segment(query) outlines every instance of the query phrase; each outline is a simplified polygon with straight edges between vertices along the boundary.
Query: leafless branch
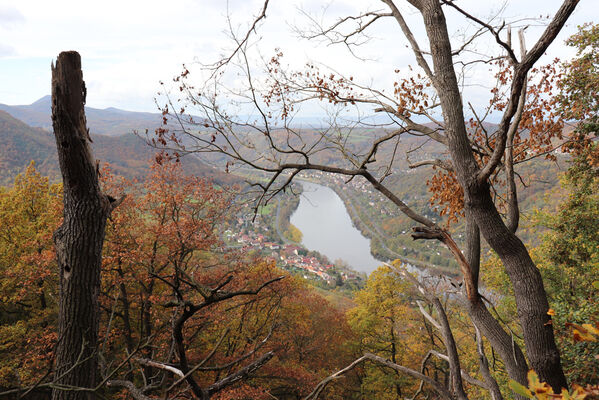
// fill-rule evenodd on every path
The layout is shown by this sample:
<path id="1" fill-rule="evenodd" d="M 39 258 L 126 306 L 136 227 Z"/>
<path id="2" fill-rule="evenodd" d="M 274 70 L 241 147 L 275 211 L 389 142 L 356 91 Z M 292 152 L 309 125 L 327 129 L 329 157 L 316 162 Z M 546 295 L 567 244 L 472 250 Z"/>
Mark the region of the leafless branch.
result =
<path id="1" fill-rule="evenodd" d="M 392 13 L 385 13 L 378 11 L 370 11 L 362 13 L 358 15 L 352 15 L 341 18 L 335 22 L 325 27 L 311 15 L 305 11 L 301 11 L 310 21 L 314 28 L 312 31 L 306 31 L 302 29 L 296 28 L 295 29 L 299 36 L 305 39 L 311 40 L 319 38 L 325 38 L 331 45 L 338 44 L 344 44 L 350 53 L 360 60 L 365 60 L 356 54 L 353 48 L 355 46 L 360 46 L 366 43 L 369 39 L 365 35 L 366 30 L 379 19 L 392 16 Z M 343 27 L 353 22 L 354 26 L 346 32 L 341 31 Z M 364 40 L 359 39 L 364 36 Z"/>
<path id="2" fill-rule="evenodd" d="M 210 396 L 237 382 L 248 377 L 254 372 L 260 368 L 270 360 L 274 356 L 274 352 L 270 351 L 265 354 L 250 364 L 236 372 L 209 386 L 206 391 Z"/>
<path id="3" fill-rule="evenodd" d="M 154 367 L 156 368 L 165 370 L 170 372 L 180 377 L 184 377 L 185 376 L 181 370 L 165 364 L 151 360 L 143 358 L 135 358 L 134 360 L 138 363 L 145 366 Z"/>
<path id="4" fill-rule="evenodd" d="M 480 373 L 483 377 L 485 381 L 486 386 L 489 391 L 491 395 L 492 400 L 504 400 L 496 380 L 492 375 L 489 368 L 488 360 L 485 353 L 483 341 L 482 336 L 479 329 L 475 325 L 475 329 L 477 345 L 477 349 L 479 356 L 479 367 Z"/>
<path id="5" fill-rule="evenodd" d="M 411 163 L 407 166 L 411 169 L 420 168 L 418 167 L 427 166 L 435 166 L 443 169 L 447 171 L 453 171 L 453 168 L 449 162 L 445 160 L 437 159 L 433 159 L 431 160 L 422 160 L 417 162 Z"/>
<path id="6" fill-rule="evenodd" d="M 128 391 L 135 400 L 151 400 L 153 399 L 143 394 L 143 392 L 138 388 L 130 381 L 122 380 L 111 380 L 107 382 L 107 387 L 122 387 L 128 390 Z"/>
<path id="7" fill-rule="evenodd" d="M 488 387 L 486 383 L 479 380 L 473 377 L 464 370 L 462 368 L 461 372 L 461 376 L 464 380 L 473 385 L 475 385 L 481 388 L 488 390 Z M 449 362 L 449 357 L 446 355 L 433 350 L 428 351 L 433 355 L 448 362 Z"/>
<path id="8" fill-rule="evenodd" d="M 514 177 L 514 138 L 519 126 L 524 110 L 526 98 L 527 84 L 525 79 L 522 87 L 517 109 L 507 133 L 505 163 L 505 169 L 507 185 L 507 202 L 508 208 L 506 225 L 511 232 L 515 233 L 517 231 L 520 216 L 518 203 L 517 190 Z M 525 58 L 526 52 L 523 30 L 519 30 L 519 34 L 521 54 L 521 58 Z"/>
<path id="9" fill-rule="evenodd" d="M 231 61 L 248 41 L 250 37 L 252 32 L 256 32 L 257 24 L 262 20 L 266 18 L 266 13 L 268 6 L 270 0 L 264 0 L 261 12 L 254 20 L 251 26 L 247 31 L 245 35 L 242 39 L 238 41 L 237 47 L 229 54 L 229 56 L 216 62 L 209 67 L 213 70 L 213 77 L 218 70 Z"/>
<path id="10" fill-rule="evenodd" d="M 513 50 L 509 44 L 501 39 L 500 34 L 504 27 L 505 27 L 505 23 L 503 24 L 497 29 L 492 26 L 469 13 L 464 10 L 455 4 L 454 0 L 442 0 L 442 3 L 451 7 L 467 18 L 471 20 L 485 28 L 494 36 L 497 43 L 506 50 L 510 59 L 513 63 L 518 63 L 518 61 Z"/>
<path id="11" fill-rule="evenodd" d="M 358 358 L 346 367 L 340 370 L 321 381 L 309 395 L 304 398 L 304 400 L 316 400 L 322 393 L 328 384 L 342 376 L 356 367 L 365 361 L 371 361 L 382 365 L 412 377 L 423 381 L 430 385 L 441 398 L 447 400 L 453 399 L 451 393 L 440 384 L 431 378 L 419 372 L 392 362 L 383 358 L 370 353 L 365 353 L 362 357 Z"/>
<path id="12" fill-rule="evenodd" d="M 435 80 L 435 76 L 427 62 L 424 57 L 419 45 L 409 27 L 405 21 L 402 14 L 392 0 L 382 0 L 391 10 L 393 16 L 396 20 L 407 39 L 413 51 L 416 58 L 418 64 L 424 71 L 429 79 L 434 82 Z"/>

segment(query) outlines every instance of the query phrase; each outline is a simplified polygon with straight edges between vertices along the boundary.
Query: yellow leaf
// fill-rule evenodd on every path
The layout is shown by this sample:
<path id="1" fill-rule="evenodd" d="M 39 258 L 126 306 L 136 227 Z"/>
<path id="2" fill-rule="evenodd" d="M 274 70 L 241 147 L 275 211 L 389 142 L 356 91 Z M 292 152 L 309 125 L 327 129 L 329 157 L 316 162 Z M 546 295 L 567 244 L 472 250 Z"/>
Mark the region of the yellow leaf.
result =
<path id="1" fill-rule="evenodd" d="M 527 398 L 533 398 L 533 396 L 530 390 L 519 383 L 513 380 L 509 380 L 509 386 L 512 390 L 515 393 Z"/>
<path id="2" fill-rule="evenodd" d="M 553 393 L 553 392 L 550 386 L 544 382 L 540 382 L 538 375 L 532 369 L 528 372 L 527 376 L 529 384 L 529 389 L 535 394 L 537 398 L 542 399 L 546 399 L 550 397 Z"/>
<path id="3" fill-rule="evenodd" d="M 582 326 L 590 333 L 596 336 L 599 336 L 599 329 L 598 329 L 594 326 L 591 324 L 583 324 Z"/>

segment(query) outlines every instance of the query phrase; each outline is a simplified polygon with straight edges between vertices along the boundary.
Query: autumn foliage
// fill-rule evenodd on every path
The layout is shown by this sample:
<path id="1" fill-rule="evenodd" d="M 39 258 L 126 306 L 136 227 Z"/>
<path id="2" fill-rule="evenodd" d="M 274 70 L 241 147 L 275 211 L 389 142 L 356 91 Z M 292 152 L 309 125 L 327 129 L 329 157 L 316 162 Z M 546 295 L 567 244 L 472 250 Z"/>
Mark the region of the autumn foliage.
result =
<path id="1" fill-rule="evenodd" d="M 127 380 L 145 389 L 146 393 L 176 398 L 190 395 L 189 384 L 165 370 L 148 365 L 144 359 L 180 367 L 185 362 L 191 367 L 201 364 L 193 375 L 198 385 L 206 388 L 272 350 L 276 355 L 253 378 L 221 390 L 214 396 L 219 399 L 266 398 L 275 393 L 279 398 L 295 398 L 304 394 L 329 371 L 351 355 L 342 347 L 350 331 L 342 312 L 304 283 L 276 268 L 271 260 L 255 258 L 223 246 L 217 226 L 231 213 L 233 195 L 216 187 L 208 180 L 184 176 L 177 162 L 152 165 L 150 176 L 143 182 L 132 182 L 113 176 L 107 167 L 101 171 L 104 189 L 115 196 L 126 194 L 125 200 L 113 213 L 108 227 L 103 259 L 101 300 L 102 318 L 99 350 L 101 373 L 115 381 Z M 0 290 L 2 301 L 0 388 L 22 387 L 42 383 L 33 393 L 44 394 L 44 382 L 52 380 L 53 349 L 56 343 L 57 289 L 52 233 L 60 223 L 61 209 L 60 185 L 52 185 L 31 166 L 15 180 L 14 187 L 0 191 L 1 210 L 0 251 L 3 278 Z M 112 384 L 110 391 L 126 399 L 128 391 Z M 190 314 L 189 310 L 196 306 L 198 311 Z"/>
<path id="2" fill-rule="evenodd" d="M 8 387 L 15 384 L 27 385 L 31 383 L 52 366 L 52 351 L 57 338 L 55 327 L 57 315 L 57 281 L 55 253 L 52 238 L 53 231 L 58 227 L 62 218 L 61 184 L 50 184 L 48 178 L 41 176 L 36 170 L 32 162 L 22 174 L 16 177 L 13 188 L 8 189 L 0 188 L 0 273 L 2 277 L 0 283 L 0 387 Z"/>

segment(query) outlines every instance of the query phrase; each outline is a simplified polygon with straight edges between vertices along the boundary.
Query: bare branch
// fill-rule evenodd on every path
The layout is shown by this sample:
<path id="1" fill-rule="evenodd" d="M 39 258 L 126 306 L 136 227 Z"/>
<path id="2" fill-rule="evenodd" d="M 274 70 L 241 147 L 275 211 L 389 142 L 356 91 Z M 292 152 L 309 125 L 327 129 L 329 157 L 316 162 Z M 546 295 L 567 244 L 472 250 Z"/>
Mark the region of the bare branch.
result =
<path id="1" fill-rule="evenodd" d="M 433 239 L 438 240 L 445 244 L 454 256 L 460 267 L 465 285 L 467 296 L 470 302 L 474 303 L 479 301 L 478 286 L 473 280 L 472 270 L 464 255 L 451 236 L 446 230 L 435 227 L 412 227 L 413 232 L 412 236 L 414 240 L 423 239 L 429 240 Z"/>
<path id="2" fill-rule="evenodd" d="M 158 362 L 143 358 L 135 358 L 134 360 L 140 364 L 146 366 L 154 367 L 156 368 L 165 370 L 170 372 L 180 377 L 184 377 L 185 376 L 182 371 L 178 369 L 168 365 Z"/>
<path id="3" fill-rule="evenodd" d="M 514 176 L 514 155 L 513 150 L 514 142 L 514 138 L 520 123 L 524 109 L 526 98 L 527 84 L 526 79 L 522 86 L 522 92 L 519 100 L 517 109 L 507 133 L 505 164 L 505 169 L 507 184 L 507 202 L 508 208 L 506 225 L 511 232 L 516 233 L 519 223 L 519 210 L 517 192 Z M 525 44 L 523 30 L 519 30 L 519 35 L 520 41 L 521 57 L 524 58 L 526 54 Z"/>
<path id="4" fill-rule="evenodd" d="M 132 397 L 136 400 L 152 400 L 152 398 L 145 396 L 141 390 L 135 386 L 132 382 L 124 380 L 111 380 L 107 382 L 107 387 L 121 387 L 126 388 Z"/>
<path id="5" fill-rule="evenodd" d="M 437 330 L 442 331 L 442 328 L 440 324 L 426 311 L 424 307 L 420 301 L 416 302 L 422 315 L 434 326 Z"/>
<path id="6" fill-rule="evenodd" d="M 346 367 L 340 370 L 321 381 L 310 394 L 302 400 L 316 400 L 320 395 L 329 383 L 337 379 L 363 362 L 368 360 L 380 364 L 407 375 L 425 382 L 429 384 L 442 399 L 449 400 L 453 399 L 452 395 L 442 385 L 431 378 L 417 371 L 394 363 L 383 358 L 370 353 L 365 353 L 363 356 L 357 359 Z"/>
<path id="7" fill-rule="evenodd" d="M 487 384 L 475 378 L 468 374 L 465 370 L 461 369 L 461 377 L 466 381 L 471 384 L 475 385 L 488 390 Z M 448 356 L 444 354 L 442 354 L 434 350 L 430 350 L 429 352 L 433 355 L 448 362 L 450 360 Z"/>
<path id="8" fill-rule="evenodd" d="M 453 168 L 449 162 L 445 160 L 437 159 L 433 159 L 431 160 L 423 160 L 413 163 L 411 163 L 407 166 L 411 169 L 420 168 L 418 167 L 427 166 L 435 166 L 443 169 L 447 171 L 453 171 Z"/>
<path id="9" fill-rule="evenodd" d="M 477 345 L 477 349 L 479 356 L 479 367 L 480 373 L 483 377 L 485 381 L 486 386 L 489 391 L 491 395 L 492 400 L 504 400 L 496 380 L 492 375 L 489 369 L 488 360 L 486 356 L 483 343 L 482 336 L 479 329 L 475 326 L 476 337 Z"/>
<path id="10" fill-rule="evenodd" d="M 431 81 L 435 82 L 435 76 L 432 71 L 430 67 L 425 59 L 421 50 L 418 44 L 409 27 L 405 21 L 401 13 L 392 0 L 382 0 L 391 10 L 393 16 L 399 24 L 402 31 L 406 37 L 413 51 L 416 58 L 418 64 L 425 72 L 427 76 Z"/>
<path id="11" fill-rule="evenodd" d="M 426 136 L 428 136 L 434 140 L 442 144 L 447 145 L 447 139 L 444 135 L 440 133 L 438 129 L 433 129 L 425 125 L 414 122 L 413 120 L 400 113 L 396 110 L 389 106 L 383 106 L 374 109 L 375 112 L 385 112 L 398 118 L 406 124 L 405 129 L 411 132 L 411 134 L 415 134 L 412 132 L 419 132 Z"/>
<path id="12" fill-rule="evenodd" d="M 245 35 L 241 41 L 237 40 L 238 44 L 236 48 L 231 52 L 229 56 L 214 63 L 211 67 L 214 71 L 215 74 L 219 69 L 230 62 L 248 41 L 250 36 L 252 32 L 256 32 L 257 25 L 261 20 L 266 18 L 266 12 L 269 4 L 269 0 L 264 0 L 263 6 L 261 11 L 259 15 L 255 18 L 251 26 L 247 31 Z"/>
<path id="13" fill-rule="evenodd" d="M 471 20 L 485 28 L 494 36 L 497 43 L 506 50 L 510 59 L 514 63 L 519 63 L 515 55 L 513 50 L 509 44 L 502 40 L 499 34 L 504 27 L 505 27 L 505 23 L 500 26 L 497 30 L 493 27 L 467 12 L 455 4 L 453 0 L 442 0 L 442 3 L 451 7 L 467 18 Z"/>
<path id="14" fill-rule="evenodd" d="M 556 37 L 580 1 L 581 0 L 564 0 L 561 6 L 554 16 L 552 20 L 536 43 L 521 61 L 521 68 L 527 71 L 531 68 L 534 63 L 539 59 Z"/>
<path id="15" fill-rule="evenodd" d="M 184 381 L 187 377 L 193 373 L 199 368 L 201 367 L 215 355 L 217 350 L 229 331 L 227 328 L 223 333 L 211 352 L 199 363 L 191 369 L 184 375 L 168 387 L 167 392 L 169 392 L 176 386 L 180 383 Z"/>
<path id="16" fill-rule="evenodd" d="M 355 54 L 352 46 L 359 46 L 365 44 L 369 38 L 365 36 L 365 30 L 378 20 L 385 17 L 391 17 L 392 13 L 383 13 L 379 11 L 368 11 L 356 16 L 350 15 L 339 19 L 334 23 L 325 28 L 316 19 L 306 12 L 301 12 L 308 18 L 315 28 L 314 31 L 304 31 L 298 28 L 294 28 L 301 38 L 311 40 L 321 37 L 326 39 L 331 44 L 344 44 L 350 52 L 353 55 L 359 59 L 364 60 Z M 352 28 L 349 32 L 342 32 L 341 28 L 348 23 L 352 22 L 358 25 Z M 364 40 L 359 40 L 359 36 L 364 36 Z"/>
<path id="17" fill-rule="evenodd" d="M 208 395 L 212 395 L 241 380 L 248 377 L 255 371 L 260 368 L 270 360 L 274 356 L 274 352 L 270 351 L 265 354 L 250 364 L 236 372 L 230 375 L 211 385 L 205 390 Z"/>

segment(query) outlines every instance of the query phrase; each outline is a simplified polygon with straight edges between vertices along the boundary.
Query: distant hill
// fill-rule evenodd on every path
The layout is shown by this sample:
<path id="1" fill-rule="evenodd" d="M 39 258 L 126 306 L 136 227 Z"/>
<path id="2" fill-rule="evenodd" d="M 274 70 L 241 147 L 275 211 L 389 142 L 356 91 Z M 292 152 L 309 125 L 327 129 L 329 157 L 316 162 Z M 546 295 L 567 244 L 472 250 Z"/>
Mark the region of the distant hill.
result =
<path id="1" fill-rule="evenodd" d="M 58 179 L 60 175 L 58 164 L 56 147 L 53 134 L 46 130 L 30 126 L 4 111 L 0 111 L 0 166 L 0 185 L 10 184 L 16 175 L 23 170 L 30 161 L 35 160 L 38 170 L 54 179 Z M 144 177 L 149 170 L 149 164 L 155 155 L 156 150 L 147 145 L 144 140 L 131 133 L 127 133 L 119 136 L 91 135 L 93 141 L 92 146 L 94 157 L 103 162 L 108 162 L 115 173 L 127 177 Z M 211 178 L 220 183 L 229 184 L 236 182 L 237 178 L 210 167 L 194 157 L 190 156 L 182 158 L 184 169 L 190 174 Z"/>
<path id="2" fill-rule="evenodd" d="M 42 129 L 30 127 L 21 121 L 13 117 L 4 111 L 0 111 L 0 140 L 2 144 L 0 148 L 0 184 L 6 184 L 17 174 L 33 159 L 39 168 L 54 177 L 57 176 L 58 168 L 54 139 L 50 133 Z M 54 152 L 50 151 L 54 145 Z"/>
<path id="3" fill-rule="evenodd" d="M 114 108 L 98 109 L 90 107 L 85 107 L 88 125 L 91 133 L 95 134 L 113 136 L 121 135 L 135 131 L 143 131 L 146 129 L 152 131 L 161 125 L 162 117 L 160 113 L 133 112 Z M 18 119 L 33 127 L 38 127 L 51 131 L 52 127 L 51 118 L 51 96 L 47 95 L 29 105 L 13 105 L 0 104 L 0 110 L 4 111 Z"/>

